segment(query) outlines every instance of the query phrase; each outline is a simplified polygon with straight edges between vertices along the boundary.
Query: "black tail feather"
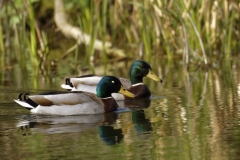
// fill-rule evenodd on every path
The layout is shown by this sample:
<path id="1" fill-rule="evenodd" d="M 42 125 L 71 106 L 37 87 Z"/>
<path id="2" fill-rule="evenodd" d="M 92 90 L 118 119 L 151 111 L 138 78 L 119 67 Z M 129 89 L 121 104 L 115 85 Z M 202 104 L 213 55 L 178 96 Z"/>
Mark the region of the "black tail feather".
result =
<path id="1" fill-rule="evenodd" d="M 71 86 L 69 87 L 73 87 L 73 85 L 70 81 L 70 78 L 66 78 L 65 80 L 65 84 Z"/>
<path id="2" fill-rule="evenodd" d="M 22 94 L 19 94 L 18 98 L 21 102 L 22 101 L 22 97 L 23 93 L 21 93 Z"/>
<path id="3" fill-rule="evenodd" d="M 27 95 L 31 95 L 29 93 L 25 93 L 27 94 L 24 94 L 24 101 L 27 101 Z"/>
<path id="4" fill-rule="evenodd" d="M 27 93 L 25 94 L 24 95 L 24 101 L 35 108 L 39 105 L 38 104 L 34 102 L 34 101 L 27 97 L 27 96 L 31 94 Z M 30 108 L 26 108 L 29 109 L 30 111 Z"/>
<path id="5" fill-rule="evenodd" d="M 33 101 L 29 98 L 25 101 L 25 102 L 29 104 L 35 108 L 39 105 Z"/>

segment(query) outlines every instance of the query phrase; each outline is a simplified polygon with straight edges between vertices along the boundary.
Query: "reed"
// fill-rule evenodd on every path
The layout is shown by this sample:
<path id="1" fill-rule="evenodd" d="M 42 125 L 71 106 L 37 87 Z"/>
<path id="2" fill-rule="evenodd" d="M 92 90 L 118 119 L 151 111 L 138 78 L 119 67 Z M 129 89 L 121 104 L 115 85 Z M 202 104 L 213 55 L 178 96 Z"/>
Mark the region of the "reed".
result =
<path id="1" fill-rule="evenodd" d="M 95 9 L 93 5 L 94 4 L 91 0 L 89 7 L 85 6 L 88 4 L 81 2 L 79 2 L 78 5 L 84 8 L 85 8 L 82 12 L 80 16 L 78 14 L 78 23 L 81 29 L 84 32 L 88 34 L 90 34 L 91 39 L 90 41 L 90 45 L 86 46 L 85 47 L 85 54 L 86 54 L 85 58 L 83 58 L 84 61 L 83 66 L 84 64 L 84 63 L 88 65 L 94 60 L 94 47 L 93 49 L 94 41 L 95 41 L 97 32 L 99 27 L 99 22 L 98 24 L 94 26 L 94 20 L 92 15 L 94 15 Z M 75 61 L 79 61 L 77 58 Z"/>
<path id="2" fill-rule="evenodd" d="M 1 65 L 2 67 L 5 66 L 5 48 L 3 34 L 2 27 L 0 24 L 0 50 L 2 54 L 1 55 Z"/>
<path id="3" fill-rule="evenodd" d="M 100 39 L 104 44 L 108 41 L 112 42 L 114 46 L 124 49 L 129 58 L 136 58 L 141 51 L 141 58 L 149 60 L 157 53 L 161 57 L 166 57 L 170 61 L 174 61 L 181 58 L 187 66 L 191 63 L 195 64 L 200 62 L 203 64 L 211 63 L 211 59 L 226 59 L 231 60 L 237 53 L 240 46 L 238 42 L 240 38 L 239 27 L 240 8 L 238 3 L 234 1 L 221 0 L 217 1 L 192 1 L 194 0 L 184 1 L 177 0 L 163 1 L 157 0 L 153 1 L 149 0 L 143 1 L 132 0 L 132 1 L 121 0 L 115 1 L 98 1 L 71 1 L 65 2 L 65 6 L 71 6 L 67 8 L 67 13 L 73 21 L 74 25 L 78 25 L 84 33 L 88 33 L 91 38 L 90 45 L 85 46 L 85 55 L 82 59 L 79 55 L 81 51 L 75 47 L 75 63 L 78 63 L 80 59 L 89 64 L 95 61 L 96 56 L 100 57 L 102 62 L 105 64 L 110 61 L 105 49 L 102 53 L 96 54 L 93 45 L 96 38 Z M 13 48 L 22 54 L 16 54 L 18 60 L 25 64 L 24 59 L 30 59 L 34 67 L 39 65 L 39 61 L 43 58 L 36 52 L 40 49 L 42 53 L 48 52 L 43 57 L 47 57 L 51 49 L 48 45 L 49 37 L 39 33 L 36 25 L 37 20 L 34 15 L 38 11 L 33 9 L 33 1 L 27 0 L 15 1 L 19 3 L 6 3 L 2 8 L 7 11 L 7 15 L 1 17 L 0 31 L 0 50 L 5 53 L 0 57 L 9 56 L 6 47 L 5 41 L 11 41 L 11 39 L 15 39 L 16 44 Z M 18 19 L 15 25 L 15 31 L 13 25 L 8 22 L 8 17 Z M 30 26 L 29 35 L 24 25 L 27 23 Z M 47 47 L 46 50 L 41 47 L 42 41 L 45 41 L 43 46 Z M 22 11 L 27 8 L 27 16 Z M 40 33 L 44 33 L 41 28 L 39 28 Z M 74 22 L 74 18 L 79 20 Z M 1 63 L 3 64 L 3 57 Z"/>
<path id="4" fill-rule="evenodd" d="M 20 54 L 20 56 L 16 56 L 20 62 L 20 67 L 24 70 L 26 70 L 26 63 L 27 65 L 26 61 L 25 57 L 26 57 L 24 53 L 24 47 L 23 49 L 24 44 L 22 37 L 20 37 L 19 33 L 21 33 L 17 27 L 14 27 L 14 32 L 16 36 L 15 39 L 16 43 L 16 47 L 17 47 Z M 17 55 L 17 54 L 18 53 L 14 54 Z"/>
<path id="5" fill-rule="evenodd" d="M 30 52 L 32 64 L 36 67 L 40 64 L 38 64 L 37 51 L 37 40 L 35 26 L 35 22 L 34 13 L 31 1 L 29 0 L 28 1 L 27 3 L 25 0 L 22 1 L 24 2 L 29 14 L 29 18 L 30 32 L 30 46 L 31 52 Z"/>
<path id="6" fill-rule="evenodd" d="M 78 59 L 79 55 L 78 57 L 79 51 L 78 42 L 76 41 L 75 47 L 76 45 L 75 54 L 75 59 L 74 57 L 75 61 L 75 72 L 77 71 L 78 63 Z M 77 73 L 75 73 L 75 74 L 76 74 Z"/>
<path id="7" fill-rule="evenodd" d="M 27 65 L 28 60 L 32 58 L 33 66 L 38 67 L 37 63 L 38 61 L 36 46 L 37 43 L 35 38 L 34 37 L 34 30 L 32 27 L 30 39 L 28 37 L 29 33 L 28 35 L 26 27 L 27 20 L 26 22 L 26 17 L 24 14 L 26 10 L 23 5 L 22 2 L 18 1 L 14 2 L 10 1 L 6 1 L 3 5 L 0 13 L 1 15 L 0 21 L 3 22 L 0 24 L 1 32 L 0 40 L 1 46 L 1 57 L 2 57 L 1 61 L 2 65 L 13 65 L 9 63 L 13 60 L 11 59 L 16 59 L 18 60 L 23 71 L 26 71 Z M 25 0 L 27 8 L 30 3 L 30 0 L 29 3 L 28 3 Z M 33 18 L 35 17 L 31 16 L 31 20 L 35 19 Z M 31 11 L 32 15 L 34 13 L 32 9 Z M 32 52 L 29 52 L 30 47 Z M 34 23 L 29 23 L 32 24 Z M 6 61 L 7 63 L 4 62 Z"/>
<path id="8" fill-rule="evenodd" d="M 101 31 L 101 38 L 103 42 L 104 46 L 106 42 L 107 30 L 106 32 L 107 28 L 106 30 L 107 26 L 107 9 L 108 1 L 102 1 L 101 7 L 102 15 L 101 17 L 98 16 L 100 23 L 101 21 L 101 26 L 100 31 L 101 29 L 100 33 Z M 102 60 L 106 67 L 107 61 L 107 56 L 106 49 L 104 49 L 103 52 L 103 56 Z"/>

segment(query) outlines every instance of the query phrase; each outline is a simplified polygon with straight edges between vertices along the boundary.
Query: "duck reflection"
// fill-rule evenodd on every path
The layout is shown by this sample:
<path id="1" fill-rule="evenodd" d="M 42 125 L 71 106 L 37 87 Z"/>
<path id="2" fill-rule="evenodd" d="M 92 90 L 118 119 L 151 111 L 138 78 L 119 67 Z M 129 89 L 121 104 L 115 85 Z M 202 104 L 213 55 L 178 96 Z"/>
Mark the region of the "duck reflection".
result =
<path id="1" fill-rule="evenodd" d="M 99 134 L 101 139 L 106 143 L 104 144 L 111 145 L 119 144 L 122 139 L 124 138 L 123 133 L 121 128 L 117 129 L 116 128 L 115 130 L 113 126 L 99 126 L 98 129 Z"/>
<path id="2" fill-rule="evenodd" d="M 114 145 L 120 143 L 124 136 L 123 135 L 122 129 L 120 128 L 115 129 L 112 125 L 115 123 L 118 117 L 118 114 L 115 112 L 111 112 L 113 113 L 105 113 L 105 118 L 103 123 L 101 124 L 103 125 L 98 126 L 98 131 L 100 138 L 101 138 L 105 144 L 110 145 Z"/>
<path id="3" fill-rule="evenodd" d="M 132 121 L 136 130 L 138 134 L 141 134 L 147 132 L 152 131 L 152 128 L 150 120 L 145 117 L 145 113 L 143 109 L 148 108 L 151 104 L 151 99 L 149 98 L 143 98 L 145 99 L 140 99 L 125 101 L 124 104 L 125 107 L 132 108 Z"/>
<path id="4" fill-rule="evenodd" d="M 104 114 L 99 114 L 95 115 L 89 115 L 69 116 L 56 116 L 36 115 L 24 115 L 18 118 L 20 120 L 19 121 L 16 126 L 23 130 L 26 129 L 31 129 L 31 131 L 36 132 L 52 134 L 59 133 L 66 133 L 81 132 L 89 129 L 101 124 L 101 122 L 105 121 L 105 117 Z"/>
<path id="5" fill-rule="evenodd" d="M 152 128 L 150 120 L 145 117 L 145 113 L 144 110 L 135 110 L 137 111 L 133 111 L 132 114 L 132 119 L 134 126 L 134 127 L 136 130 L 138 134 L 148 133 L 148 132 L 152 131 Z"/>
<path id="6" fill-rule="evenodd" d="M 117 102 L 120 107 L 127 108 L 131 108 L 132 110 L 132 120 L 134 125 L 135 123 L 135 128 L 136 130 L 139 134 L 153 130 L 152 129 L 151 124 L 149 120 L 145 118 L 145 114 L 143 108 L 147 108 L 150 106 L 151 102 L 152 101 L 148 98 L 144 98 L 144 99 L 133 100 L 117 101 Z M 115 129 L 111 124 L 114 124 L 115 122 L 110 124 L 108 120 L 108 124 L 107 125 L 103 125 L 98 127 L 98 131 L 101 139 L 108 145 L 114 145 L 120 143 L 124 136 L 122 129 L 120 128 Z M 112 117 L 115 115 L 117 116 L 117 114 L 110 113 L 105 115 Z M 106 118 L 109 120 L 111 119 L 112 118 Z M 115 120 L 117 119 L 117 117 L 116 116 Z"/>

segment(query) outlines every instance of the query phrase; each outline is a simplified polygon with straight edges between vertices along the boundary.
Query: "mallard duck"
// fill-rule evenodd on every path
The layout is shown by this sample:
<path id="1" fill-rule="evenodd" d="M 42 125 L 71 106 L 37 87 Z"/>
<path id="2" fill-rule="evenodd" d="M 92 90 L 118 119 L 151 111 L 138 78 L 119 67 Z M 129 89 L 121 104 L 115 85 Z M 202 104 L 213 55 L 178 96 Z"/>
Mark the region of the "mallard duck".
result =
<path id="1" fill-rule="evenodd" d="M 68 115 L 91 114 L 97 114 L 107 112 L 111 112 L 116 110 L 118 106 L 114 98 L 110 95 L 113 93 L 120 93 L 130 97 L 134 97 L 134 94 L 126 90 L 122 85 L 118 78 L 111 76 L 104 76 L 99 82 L 96 89 L 96 94 L 81 91 L 69 92 L 53 92 L 45 93 L 38 95 L 32 95 L 27 98 L 25 94 L 24 99 L 22 99 L 22 95 L 20 93 L 18 100 L 15 100 L 15 102 L 26 108 L 30 109 L 30 113 L 40 114 L 63 115 Z"/>
<path id="2" fill-rule="evenodd" d="M 147 77 L 158 82 L 162 82 L 162 81 L 159 77 L 154 74 L 150 65 L 148 62 L 141 60 L 137 60 L 132 64 L 130 72 L 130 80 L 123 78 L 119 78 L 119 79 L 125 88 L 129 91 L 135 95 L 135 98 L 143 98 L 148 97 L 152 94 L 151 93 L 147 86 L 143 83 L 143 77 Z M 96 86 L 101 79 L 103 77 L 91 75 L 84 75 L 86 76 L 82 76 L 74 78 L 66 78 L 66 83 L 61 85 L 62 88 L 74 91 L 74 90 L 85 91 L 91 92 L 96 94 Z M 113 93 L 112 96 L 117 100 L 123 100 L 130 97 L 126 97 L 120 94 Z"/>

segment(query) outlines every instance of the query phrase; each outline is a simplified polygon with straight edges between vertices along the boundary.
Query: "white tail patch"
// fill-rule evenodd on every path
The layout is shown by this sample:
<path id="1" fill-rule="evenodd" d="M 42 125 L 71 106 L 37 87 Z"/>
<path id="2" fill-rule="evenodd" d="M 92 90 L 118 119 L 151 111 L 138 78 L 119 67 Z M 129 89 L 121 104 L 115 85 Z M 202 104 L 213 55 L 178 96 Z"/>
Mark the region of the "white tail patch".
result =
<path id="1" fill-rule="evenodd" d="M 70 78 L 70 80 L 73 85 L 74 86 L 78 84 L 80 84 L 93 85 L 93 86 L 98 84 L 99 82 L 102 78 L 103 77 L 97 76 L 93 76 L 91 77 L 74 78 Z"/>
<path id="2" fill-rule="evenodd" d="M 32 109 L 35 108 L 24 101 L 16 100 L 14 100 L 15 102 L 24 107 Z"/>
<path id="3" fill-rule="evenodd" d="M 68 85 L 64 84 L 63 84 L 60 86 L 64 89 L 72 89 L 72 87 Z"/>
<path id="4" fill-rule="evenodd" d="M 93 93 L 97 94 L 96 93 L 96 87 L 99 82 L 102 78 L 103 77 L 95 76 L 91 76 L 93 77 L 89 77 L 75 78 L 70 78 L 70 82 L 72 83 L 74 87 L 69 86 L 71 85 L 62 84 L 61 87 L 65 89 L 70 89 L 72 91 L 87 91 Z"/>

